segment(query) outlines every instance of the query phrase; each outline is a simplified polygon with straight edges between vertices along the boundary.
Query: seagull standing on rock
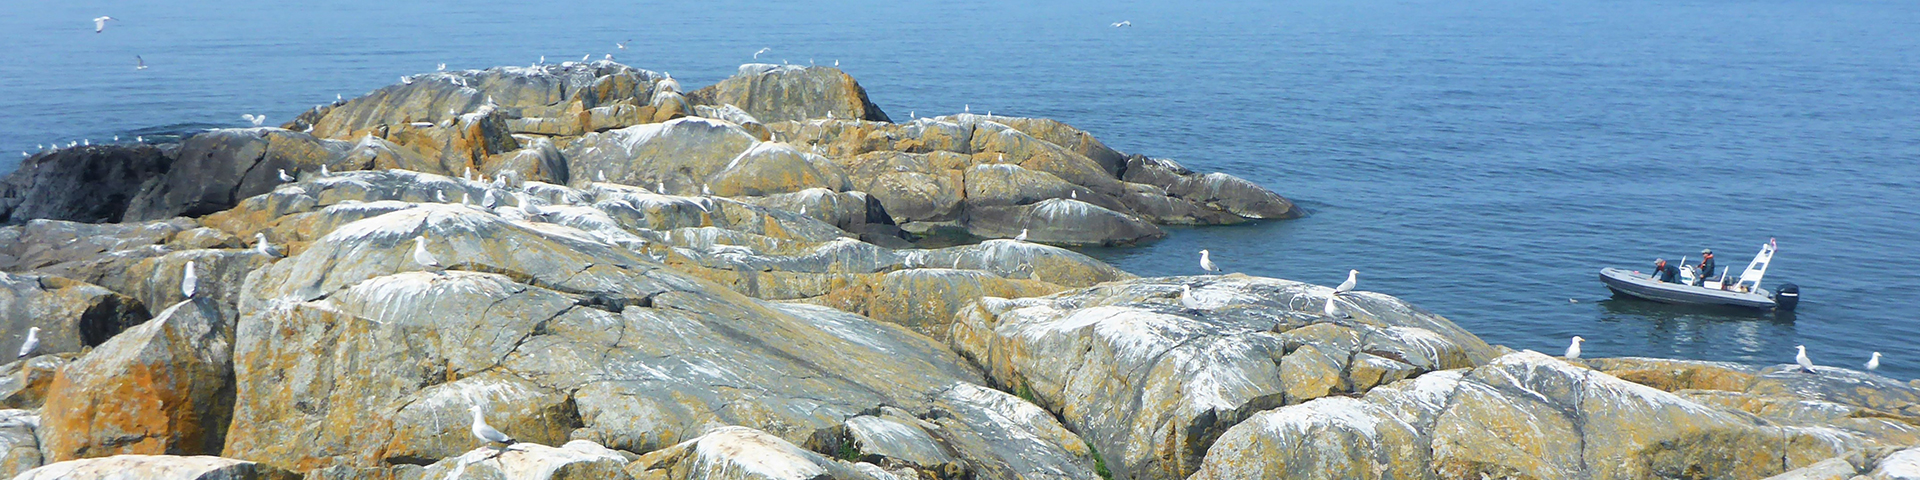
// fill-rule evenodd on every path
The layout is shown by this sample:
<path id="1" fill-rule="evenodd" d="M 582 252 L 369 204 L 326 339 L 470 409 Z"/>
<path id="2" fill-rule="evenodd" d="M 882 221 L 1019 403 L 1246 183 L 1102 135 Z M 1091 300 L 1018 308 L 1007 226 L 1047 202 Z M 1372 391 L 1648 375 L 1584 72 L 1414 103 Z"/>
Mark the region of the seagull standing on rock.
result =
<path id="1" fill-rule="evenodd" d="M 256 244 L 255 248 L 257 252 L 272 258 L 279 258 L 284 256 L 283 252 L 271 245 L 263 233 L 256 232 Z"/>
<path id="2" fill-rule="evenodd" d="M 1024 228 L 1015 238 L 1014 236 L 1014 241 L 1019 242 L 1026 242 L 1028 238 L 1029 230 Z"/>
<path id="3" fill-rule="evenodd" d="M 492 427 L 484 420 L 481 407 L 473 404 L 470 408 L 473 418 L 470 431 L 477 439 L 490 444 L 502 444 L 501 453 L 517 441 Z"/>
<path id="4" fill-rule="evenodd" d="M 1192 296 L 1190 285 L 1182 284 L 1182 291 L 1179 298 L 1181 305 L 1188 310 L 1201 310 L 1201 305 L 1198 299 Z"/>
<path id="5" fill-rule="evenodd" d="M 1218 273 L 1220 270 L 1210 258 L 1210 252 L 1205 249 L 1199 251 L 1200 255 L 1200 265 L 1205 271 Z"/>
<path id="6" fill-rule="evenodd" d="M 1581 354 L 1581 345 L 1585 338 L 1576 335 L 1572 337 L 1570 346 L 1566 349 L 1565 358 L 1570 360 L 1575 359 L 1579 359 Z"/>
<path id="7" fill-rule="evenodd" d="M 497 204 L 497 198 L 494 193 L 494 190 L 489 189 L 485 191 L 481 204 L 482 208 L 491 209 Z"/>
<path id="8" fill-rule="evenodd" d="M 1356 287 L 1357 281 L 1357 270 L 1350 270 L 1349 275 L 1346 280 L 1335 288 L 1334 294 L 1337 295 L 1351 292 Z"/>
<path id="9" fill-rule="evenodd" d="M 426 250 L 424 234 L 415 237 L 412 259 L 419 266 L 430 269 L 438 268 L 442 265 Z"/>
<path id="10" fill-rule="evenodd" d="M 1870 360 L 1865 364 L 1865 368 L 1870 371 L 1877 370 L 1880 364 L 1881 352 L 1872 352 Z"/>
<path id="11" fill-rule="evenodd" d="M 33 352 L 37 348 L 39 341 L 37 334 L 40 329 L 39 327 L 30 327 L 26 337 L 18 352 L 17 358 L 24 358 Z"/>
<path id="12" fill-rule="evenodd" d="M 1334 318 L 1348 318 L 1349 316 L 1346 312 L 1337 305 L 1337 301 L 1338 297 L 1330 295 L 1324 305 L 1323 312 L 1326 316 Z"/>
<path id="13" fill-rule="evenodd" d="M 197 290 L 197 278 L 195 262 L 189 261 L 185 266 L 181 284 L 181 292 L 185 298 L 193 298 Z"/>
<path id="14" fill-rule="evenodd" d="M 290 175 L 283 169 L 278 169 L 278 177 L 280 181 L 285 182 L 295 182 L 296 178 Z"/>
<path id="15" fill-rule="evenodd" d="M 1814 374 L 1818 373 L 1813 368 L 1813 364 L 1808 357 L 1804 345 L 1796 346 L 1798 352 L 1795 359 L 1801 371 L 1805 373 Z"/>

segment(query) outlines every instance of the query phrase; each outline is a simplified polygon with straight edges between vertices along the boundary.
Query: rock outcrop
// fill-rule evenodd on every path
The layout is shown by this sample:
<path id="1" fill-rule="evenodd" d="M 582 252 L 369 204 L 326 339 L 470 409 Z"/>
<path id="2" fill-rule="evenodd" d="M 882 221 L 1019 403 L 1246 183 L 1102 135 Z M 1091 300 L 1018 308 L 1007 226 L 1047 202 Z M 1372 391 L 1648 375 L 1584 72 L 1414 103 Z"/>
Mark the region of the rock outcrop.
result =
<path id="1" fill-rule="evenodd" d="M 79 351 L 83 348 L 98 345 L 124 330 L 148 319 L 148 313 L 141 302 L 98 286 L 54 276 L 22 275 L 0 272 L 0 332 L 4 332 L 0 345 L 9 354 L 17 353 L 25 341 L 31 328 L 38 328 L 38 343 L 32 354 L 46 354 Z"/>
<path id="2" fill-rule="evenodd" d="M 277 469 L 251 462 L 211 456 L 123 455 L 109 457 L 74 460 L 50 464 L 30 470 L 14 478 L 18 480 L 59 480 L 82 479 L 113 480 L 292 480 L 300 477 Z"/>
<path id="3" fill-rule="evenodd" d="M 1023 393 L 1054 412 L 1101 450 L 1117 479 L 1182 479 L 1196 470 L 1216 436 L 1258 412 L 1328 396 L 1366 392 L 1375 386 L 1429 371 L 1476 366 L 1495 356 L 1494 349 L 1449 321 L 1388 296 L 1362 292 L 1342 296 L 1351 319 L 1328 318 L 1319 313 L 1331 289 L 1306 284 L 1237 276 L 1172 278 L 1114 282 L 1039 298 L 1004 300 L 984 297 L 954 325 L 949 343 L 982 366 L 996 383 Z"/>
<path id="4" fill-rule="evenodd" d="M 7 409 L 0 411 L 0 476 L 11 478 L 18 474 L 41 466 L 44 459 L 36 433 L 40 428 L 40 420 L 37 414 L 29 410 Z"/>
<path id="5" fill-rule="evenodd" d="M 24 160 L 14 172 L 0 180 L 0 224 L 19 223 L 36 219 L 64 220 L 90 223 L 122 221 L 132 199 L 148 182 L 161 179 L 169 170 L 173 159 L 154 146 L 144 145 L 130 146 L 104 145 L 59 149 L 41 153 Z"/>
<path id="6" fill-rule="evenodd" d="M 1880 446 L 1886 440 L 1831 429 L 1780 425 L 1737 411 L 1719 408 L 1570 364 L 1533 352 L 1509 354 L 1474 369 L 1436 372 L 1373 389 L 1359 398 L 1325 398 L 1260 413 L 1226 431 L 1208 452 L 1194 479 L 1251 478 L 1379 478 L 1383 479 L 1572 478 L 1761 478 L 1852 451 Z"/>
<path id="7" fill-rule="evenodd" d="M 694 104 L 715 106 L 732 105 L 764 123 L 821 118 L 838 118 L 888 122 L 889 117 L 870 101 L 865 90 L 853 78 L 836 67 L 806 67 L 794 65 L 746 64 L 740 66 L 737 74 L 716 84 L 691 93 L 688 97 Z"/>
<path id="8" fill-rule="evenodd" d="M 51 462 L 123 454 L 159 454 L 178 455 L 219 454 L 233 404 L 232 351 L 233 321 L 213 299 L 198 298 L 171 306 L 152 319 L 113 338 L 64 367 L 53 380 L 43 412 L 43 450 Z"/>

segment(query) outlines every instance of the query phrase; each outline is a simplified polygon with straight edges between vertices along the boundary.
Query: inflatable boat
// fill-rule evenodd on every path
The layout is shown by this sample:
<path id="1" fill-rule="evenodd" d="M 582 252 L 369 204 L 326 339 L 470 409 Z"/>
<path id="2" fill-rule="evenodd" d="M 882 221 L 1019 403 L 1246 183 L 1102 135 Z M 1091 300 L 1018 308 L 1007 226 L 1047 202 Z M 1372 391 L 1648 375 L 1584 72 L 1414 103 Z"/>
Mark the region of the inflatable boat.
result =
<path id="1" fill-rule="evenodd" d="M 1618 268 L 1605 268 L 1600 271 L 1599 278 L 1615 295 L 1672 304 L 1703 305 L 1717 305 L 1767 310 L 1778 310 L 1792 311 L 1797 305 L 1799 293 L 1798 287 L 1792 284 L 1781 284 L 1775 292 L 1761 288 L 1760 283 L 1778 246 L 1770 239 L 1736 280 L 1729 282 L 1724 271 L 1715 280 L 1713 272 L 1701 272 L 1697 274 L 1681 262 L 1679 283 L 1661 282 L 1655 275 Z"/>

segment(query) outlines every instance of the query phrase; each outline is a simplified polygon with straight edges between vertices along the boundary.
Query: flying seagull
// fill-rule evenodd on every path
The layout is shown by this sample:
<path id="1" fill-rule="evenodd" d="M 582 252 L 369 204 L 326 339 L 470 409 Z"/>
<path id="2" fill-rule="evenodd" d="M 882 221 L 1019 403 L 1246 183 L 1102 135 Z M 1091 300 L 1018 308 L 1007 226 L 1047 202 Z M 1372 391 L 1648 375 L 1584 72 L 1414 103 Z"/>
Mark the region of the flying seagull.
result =
<path id="1" fill-rule="evenodd" d="M 501 451 L 507 450 L 505 448 L 518 442 L 492 427 L 484 420 L 481 407 L 477 405 L 473 405 L 469 407 L 473 415 L 473 419 L 470 429 L 471 433 L 478 439 L 489 444 L 502 444 Z"/>
<path id="2" fill-rule="evenodd" d="M 1110 25 L 1113 27 L 1119 28 L 1120 27 L 1128 27 L 1132 26 L 1131 21 L 1122 21 L 1120 22 L 1116 22 Z"/>
<path id="3" fill-rule="evenodd" d="M 1028 229 L 1023 228 L 1022 232 L 1013 239 L 1017 242 L 1026 242 L 1028 238 Z"/>
<path id="4" fill-rule="evenodd" d="M 628 47 L 622 42 L 616 42 L 616 45 L 617 49 L 625 50 Z M 629 42 L 632 40 L 628 40 Z"/>
<path id="5" fill-rule="evenodd" d="M 771 51 L 770 47 L 760 49 L 753 54 L 753 59 L 757 59 L 759 55 Z"/>
<path id="6" fill-rule="evenodd" d="M 292 182 L 296 181 L 296 178 L 290 175 L 283 169 L 278 169 L 278 177 L 280 181 L 285 182 Z"/>
<path id="7" fill-rule="evenodd" d="M 1581 352 L 1581 345 L 1585 338 L 1576 335 L 1572 337 L 1571 342 L 1565 353 L 1565 358 L 1570 359 L 1579 359 Z"/>
<path id="8" fill-rule="evenodd" d="M 278 258 L 284 256 L 284 253 L 270 244 L 264 234 L 256 232 L 256 251 L 272 258 Z"/>
<path id="9" fill-rule="evenodd" d="M 1802 372 L 1811 374 L 1815 374 L 1812 363 L 1808 357 L 1804 345 L 1798 345 L 1796 347 L 1798 351 L 1795 360 Z"/>
<path id="10" fill-rule="evenodd" d="M 197 289 L 197 276 L 194 261 L 189 261 L 185 266 L 181 284 L 181 291 L 185 298 L 193 298 Z"/>
<path id="11" fill-rule="evenodd" d="M 1349 275 L 1345 281 L 1335 288 L 1335 295 L 1351 292 L 1355 288 L 1357 281 L 1357 270 L 1350 270 Z"/>
<path id="12" fill-rule="evenodd" d="M 136 62 L 137 60 L 136 70 L 144 70 L 149 67 L 144 63 L 144 59 L 140 56 L 136 54 Z"/>
<path id="13" fill-rule="evenodd" d="M 266 119 L 265 115 L 243 114 L 241 118 L 250 122 L 251 122 L 254 127 L 261 127 Z"/>
<path id="14" fill-rule="evenodd" d="M 19 350 L 17 358 L 23 358 L 29 355 L 37 348 L 39 341 L 37 334 L 40 329 L 39 327 L 30 327 L 26 337 Z"/>
<path id="15" fill-rule="evenodd" d="M 412 260 L 417 264 L 422 267 L 431 269 L 440 267 L 442 265 L 426 250 L 424 234 L 416 237 L 412 254 Z"/>
<path id="16" fill-rule="evenodd" d="M 104 30 L 107 21 L 118 20 L 109 16 L 103 16 L 92 19 L 96 27 L 96 33 L 100 33 Z"/>
<path id="17" fill-rule="evenodd" d="M 437 71 L 445 71 L 446 69 L 446 64 L 444 63 L 439 63 L 437 66 Z"/>
<path id="18" fill-rule="evenodd" d="M 1210 252 L 1204 249 L 1199 251 L 1201 256 L 1200 260 L 1200 264 L 1203 270 L 1210 272 L 1219 272 L 1220 270 L 1210 258 Z"/>
<path id="19" fill-rule="evenodd" d="M 1873 352 L 1869 361 L 1865 364 L 1865 368 L 1870 371 L 1877 370 L 1880 364 L 1881 352 Z"/>

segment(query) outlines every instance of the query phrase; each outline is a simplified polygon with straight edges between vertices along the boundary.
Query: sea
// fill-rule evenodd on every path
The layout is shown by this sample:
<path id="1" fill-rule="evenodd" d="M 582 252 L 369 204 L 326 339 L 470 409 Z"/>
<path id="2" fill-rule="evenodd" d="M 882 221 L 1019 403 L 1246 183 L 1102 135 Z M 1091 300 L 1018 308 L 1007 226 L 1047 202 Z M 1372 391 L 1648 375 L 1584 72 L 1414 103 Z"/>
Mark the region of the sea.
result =
<path id="1" fill-rule="evenodd" d="M 1792 362 L 1798 344 L 1819 364 L 1859 368 L 1874 350 L 1885 354 L 1880 373 L 1905 381 L 1920 374 L 1920 1 L 1891 0 L 1445 0 L 825 2 L 248 2 L 8 1 L 0 22 L 0 152 L 0 173 L 46 143 L 162 141 L 205 128 L 243 126 L 242 114 L 265 114 L 274 125 L 339 95 L 352 98 L 413 73 L 596 58 L 670 73 L 691 89 L 716 82 L 750 62 L 837 65 L 860 81 L 876 104 L 895 118 L 971 112 L 1054 118 L 1091 132 L 1114 148 L 1241 176 L 1287 196 L 1311 214 L 1305 218 L 1226 227 L 1168 228 L 1169 237 L 1148 245 L 1083 250 L 1141 276 L 1198 275 L 1197 251 L 1207 248 L 1226 271 L 1333 285 L 1358 269 L 1360 289 L 1394 295 L 1446 316 L 1492 343 L 1557 354 L 1578 334 L 1587 356 L 1652 356 L 1772 365 Z M 1655 257 L 1695 263 L 1704 247 L 1737 272 L 1770 239 L 1780 248 L 1764 284 L 1797 283 L 1803 296 L 1798 311 L 1774 313 L 1669 306 L 1612 298 L 1596 277 L 1603 266 L 1650 270 Z M 92 18 L 114 17 L 96 34 Z"/>

